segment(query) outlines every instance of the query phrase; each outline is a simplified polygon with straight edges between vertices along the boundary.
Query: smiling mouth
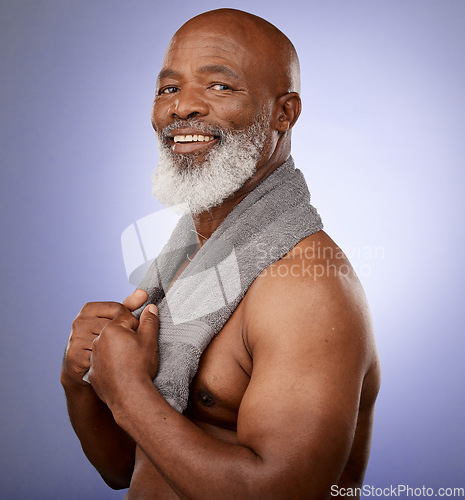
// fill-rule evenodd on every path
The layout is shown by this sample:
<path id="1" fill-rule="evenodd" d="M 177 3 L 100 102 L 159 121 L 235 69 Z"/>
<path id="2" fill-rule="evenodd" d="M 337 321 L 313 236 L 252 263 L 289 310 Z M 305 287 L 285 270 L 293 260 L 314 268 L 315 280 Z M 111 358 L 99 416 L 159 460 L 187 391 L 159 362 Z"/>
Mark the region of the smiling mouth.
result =
<path id="1" fill-rule="evenodd" d="M 182 134 L 176 132 L 170 137 L 171 149 L 175 154 L 200 154 L 209 150 L 219 141 L 219 137 L 211 134 L 202 134 L 198 133 Z"/>
<path id="2" fill-rule="evenodd" d="M 175 135 L 173 138 L 174 143 L 184 143 L 182 144 L 197 142 L 207 142 L 212 141 L 216 138 L 215 137 L 210 135 L 204 135 L 197 134 L 193 135 Z"/>

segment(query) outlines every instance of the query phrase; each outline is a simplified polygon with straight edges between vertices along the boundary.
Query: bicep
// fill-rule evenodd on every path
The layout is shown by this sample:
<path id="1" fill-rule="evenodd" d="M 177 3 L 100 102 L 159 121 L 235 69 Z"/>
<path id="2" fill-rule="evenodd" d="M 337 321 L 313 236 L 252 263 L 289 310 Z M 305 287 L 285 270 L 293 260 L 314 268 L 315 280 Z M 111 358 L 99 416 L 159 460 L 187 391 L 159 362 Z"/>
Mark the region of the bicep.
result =
<path id="1" fill-rule="evenodd" d="M 308 491 L 325 491 L 338 480 L 349 455 L 356 427 L 363 375 L 363 347 L 358 330 L 364 327 L 345 310 L 346 305 L 336 300 L 332 305 L 321 296 L 317 301 L 280 300 L 279 309 L 272 303 L 263 302 L 259 311 L 254 311 L 254 319 L 250 326 L 253 330 L 253 369 L 250 382 L 241 404 L 238 419 L 238 438 L 242 444 L 252 449 L 267 466 L 267 473 L 282 479 L 280 483 L 297 492 Z"/>

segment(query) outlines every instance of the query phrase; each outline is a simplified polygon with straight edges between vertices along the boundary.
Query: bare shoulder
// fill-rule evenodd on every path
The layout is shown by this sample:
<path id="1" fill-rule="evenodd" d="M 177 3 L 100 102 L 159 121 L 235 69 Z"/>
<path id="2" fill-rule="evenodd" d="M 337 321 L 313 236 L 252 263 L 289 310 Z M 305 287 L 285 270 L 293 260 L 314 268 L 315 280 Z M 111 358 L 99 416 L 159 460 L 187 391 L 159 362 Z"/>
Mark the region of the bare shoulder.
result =
<path id="1" fill-rule="evenodd" d="M 268 267 L 262 272 L 250 288 L 244 305 L 245 319 L 245 341 L 251 353 L 263 339 L 268 345 L 274 341 L 280 343 L 299 342 L 304 352 L 306 347 L 316 349 L 322 344 L 330 344 L 332 356 L 339 356 L 348 364 L 356 363 L 362 377 L 371 370 L 376 373 L 379 380 L 379 368 L 370 312 L 363 289 L 348 259 L 332 239 L 322 230 L 303 240 L 281 259 Z M 380 384 L 378 379 L 374 385 Z"/>

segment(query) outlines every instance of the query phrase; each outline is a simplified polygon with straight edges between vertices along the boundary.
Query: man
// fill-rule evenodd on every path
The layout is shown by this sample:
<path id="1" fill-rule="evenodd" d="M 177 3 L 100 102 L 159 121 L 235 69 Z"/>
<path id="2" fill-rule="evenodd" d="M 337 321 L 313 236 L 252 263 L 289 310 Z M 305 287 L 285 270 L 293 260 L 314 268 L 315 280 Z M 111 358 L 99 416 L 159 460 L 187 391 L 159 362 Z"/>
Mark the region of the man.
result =
<path id="1" fill-rule="evenodd" d="M 340 249 L 321 229 L 300 240 L 285 256 L 263 268 L 218 333 L 205 348 L 190 388 L 188 405 L 181 413 L 170 406 L 152 381 L 158 370 L 157 340 L 164 323 L 153 304 L 146 307 L 137 321 L 132 312 L 147 302 L 147 292 L 138 289 L 122 303 L 110 302 L 86 304 L 74 321 L 63 364 L 62 377 L 71 421 L 86 455 L 111 488 L 129 488 L 127 498 L 326 498 L 341 488 L 356 488 L 362 484 L 369 454 L 375 402 L 380 382 L 380 371 L 367 304 L 360 284 Z M 184 261 L 167 287 L 172 287 L 183 272 L 233 210 L 289 162 L 292 128 L 300 113 L 298 58 L 291 43 L 279 30 L 262 19 L 240 11 L 223 9 L 196 16 L 179 29 L 169 44 L 158 79 L 152 117 L 160 148 L 160 162 L 154 174 L 154 192 L 165 204 L 188 203 L 199 239 L 195 250 Z M 193 298 L 200 306 L 203 296 Z M 89 384 L 82 377 L 88 371 Z"/>

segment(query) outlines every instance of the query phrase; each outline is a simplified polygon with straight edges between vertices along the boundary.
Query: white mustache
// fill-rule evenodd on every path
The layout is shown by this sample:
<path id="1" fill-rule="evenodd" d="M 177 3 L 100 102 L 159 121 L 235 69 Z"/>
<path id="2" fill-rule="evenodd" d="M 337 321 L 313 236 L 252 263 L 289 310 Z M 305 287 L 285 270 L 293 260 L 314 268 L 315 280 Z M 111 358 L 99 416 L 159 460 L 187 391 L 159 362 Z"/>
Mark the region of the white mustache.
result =
<path id="1" fill-rule="evenodd" d="M 160 140 L 161 139 L 165 142 L 168 140 L 172 131 L 178 129 L 189 128 L 194 129 L 206 135 L 216 136 L 221 139 L 225 137 L 230 131 L 226 129 L 223 129 L 217 126 L 208 125 L 201 121 L 195 118 L 190 118 L 185 120 L 177 119 L 172 123 L 168 125 L 159 131 Z"/>

